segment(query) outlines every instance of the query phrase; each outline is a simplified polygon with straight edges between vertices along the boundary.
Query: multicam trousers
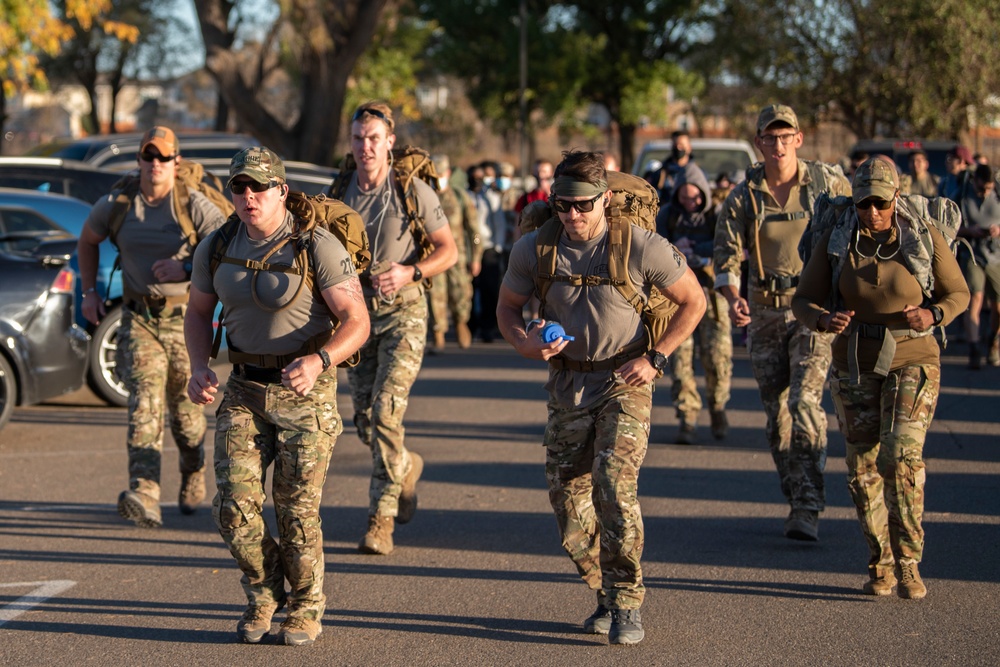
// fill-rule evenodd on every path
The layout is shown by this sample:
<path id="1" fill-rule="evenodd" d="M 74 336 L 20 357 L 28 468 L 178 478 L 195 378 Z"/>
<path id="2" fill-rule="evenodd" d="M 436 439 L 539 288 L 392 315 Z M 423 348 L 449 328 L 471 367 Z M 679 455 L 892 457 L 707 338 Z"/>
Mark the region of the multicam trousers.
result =
<path id="1" fill-rule="evenodd" d="M 940 367 L 936 365 L 911 365 L 889 372 L 885 378 L 873 373 L 862 373 L 859 385 L 851 386 L 848 372 L 834 370 L 831 380 L 831 392 L 841 429 L 845 438 L 849 488 L 870 553 L 869 567 L 890 572 L 895 563 L 917 563 L 921 561 L 924 539 L 921 523 L 924 503 L 925 467 L 922 457 L 923 444 L 935 410 L 940 388 Z"/>
<path id="2" fill-rule="evenodd" d="M 336 403 L 336 377 L 332 372 L 321 374 L 307 397 L 300 397 L 280 384 L 260 384 L 231 375 L 217 413 L 215 444 L 215 471 L 218 490 L 213 502 L 213 515 L 220 532 L 243 574 L 241 581 L 250 604 L 261 606 L 285 599 L 284 580 L 288 579 L 290 590 L 287 595 L 289 615 L 319 621 L 325 611 L 323 542 L 320 514 L 322 491 L 335 441 L 343 429 Z M 266 469 L 274 463 L 272 491 L 277 521 L 278 541 L 272 537 L 261 512 L 266 498 L 265 483 Z"/>
<path id="3" fill-rule="evenodd" d="M 409 394 L 421 367 L 426 342 L 428 309 L 426 300 L 421 293 L 419 299 L 408 304 L 388 306 L 370 313 L 371 333 L 367 343 L 361 348 L 359 365 L 348 369 L 358 435 L 372 450 L 373 470 L 370 486 L 369 515 L 397 516 L 402 483 L 412 464 L 410 453 L 404 445 L 403 419 L 408 403 Z"/>
<path id="4" fill-rule="evenodd" d="M 709 307 L 694 333 L 679 346 L 670 357 L 671 369 L 673 380 L 671 389 L 673 402 L 678 418 L 695 424 L 703 403 L 698 392 L 694 369 L 694 356 L 696 341 L 705 375 L 709 409 L 714 412 L 724 410 L 730 398 L 732 370 L 732 330 L 726 299 L 712 290 L 704 289 Z"/>
<path id="5" fill-rule="evenodd" d="M 755 378 L 759 386 L 761 398 L 767 417 L 766 433 L 780 479 L 782 491 L 793 509 L 821 511 L 825 508 L 824 472 L 827 448 L 827 417 L 821 403 L 824 386 L 831 360 L 831 335 L 813 332 L 796 320 L 790 309 L 765 307 L 754 303 L 747 344 Z"/>
<path id="6" fill-rule="evenodd" d="M 634 388 L 620 383 L 603 401 L 583 409 L 563 409 L 550 399 L 544 441 L 546 448 L 546 472 L 550 502 L 554 510 L 563 545 L 584 580 L 609 609 L 633 609 L 641 607 L 645 592 L 640 561 L 644 545 L 644 531 L 637 491 L 639 470 L 647 450 L 652 400 L 652 384 Z"/>
<path id="7" fill-rule="evenodd" d="M 437 275 L 432 278 L 433 286 L 429 293 L 434 332 L 444 333 L 448 330 L 449 312 L 454 323 L 461 323 L 468 324 L 471 314 L 473 294 L 472 279 L 464 263 L 460 258 L 459 262 L 443 273 Z"/>
<path id="8" fill-rule="evenodd" d="M 187 396 L 187 385 L 190 373 L 190 365 L 183 332 L 184 315 L 147 318 L 123 307 L 123 319 L 118 335 L 117 368 L 129 393 L 127 446 L 128 450 L 129 488 L 159 501 L 160 495 L 160 480 L 165 408 L 169 411 L 171 432 L 180 455 L 180 471 L 186 474 L 204 469 L 204 437 L 207 425 L 202 407 L 194 404 Z"/>

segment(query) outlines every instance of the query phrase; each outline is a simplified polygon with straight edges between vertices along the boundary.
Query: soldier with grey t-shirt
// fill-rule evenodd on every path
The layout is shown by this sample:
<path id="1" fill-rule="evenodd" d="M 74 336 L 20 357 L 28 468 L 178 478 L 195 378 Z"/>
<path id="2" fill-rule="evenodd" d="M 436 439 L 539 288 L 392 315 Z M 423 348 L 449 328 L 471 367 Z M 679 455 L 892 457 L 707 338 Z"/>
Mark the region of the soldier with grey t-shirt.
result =
<path id="1" fill-rule="evenodd" d="M 240 568 L 249 605 L 237 625 L 237 636 L 246 643 L 257 643 L 269 632 L 273 613 L 287 604 L 289 614 L 281 626 L 279 641 L 293 645 L 311 644 L 320 633 L 325 608 L 323 543 L 319 510 L 332 448 L 343 427 L 336 405 L 336 365 L 353 355 L 369 334 L 368 317 L 350 256 L 336 237 L 320 228 L 305 232 L 284 206 L 288 191 L 283 162 L 267 148 L 253 147 L 238 153 L 231 162 L 229 183 L 237 216 L 202 244 L 195 255 L 190 303 L 185 326 L 192 371 L 187 394 L 198 405 L 212 404 L 220 382 L 208 364 L 213 338 L 212 319 L 217 302 L 222 302 L 233 370 L 216 415 L 215 468 L 218 491 L 212 506 L 217 527 Z M 265 470 L 274 463 L 272 489 L 278 529 L 276 542 L 262 516 Z M 298 290 L 311 277 L 312 286 Z"/>
<path id="2" fill-rule="evenodd" d="M 538 231 L 527 234 L 515 243 L 501 289 L 497 315 L 501 333 L 523 356 L 550 362 L 548 417 L 544 438 L 549 499 L 554 510 L 564 547 L 588 586 L 597 592 L 598 609 L 583 622 L 586 633 L 608 634 L 611 644 L 635 644 L 645 637 L 639 610 L 645 595 L 640 562 L 644 538 L 637 490 L 639 470 L 647 449 L 653 382 L 666 365 L 668 356 L 692 333 L 705 311 L 705 296 L 683 255 L 664 238 L 633 226 L 627 269 L 632 283 L 646 300 L 654 286 L 679 306 L 661 339 L 649 342 L 641 317 L 610 281 L 609 258 L 623 249 L 612 247 L 613 239 L 622 239 L 621 218 L 609 223 L 604 213 L 611 196 L 602 154 L 568 151 L 555 171 L 550 200 L 559 217 L 544 224 L 542 233 L 559 224 L 555 272 L 541 308 L 543 318 L 559 322 L 573 339 L 559 338 L 547 343 L 536 329 L 526 328 L 521 310 L 536 291 L 538 272 Z"/>

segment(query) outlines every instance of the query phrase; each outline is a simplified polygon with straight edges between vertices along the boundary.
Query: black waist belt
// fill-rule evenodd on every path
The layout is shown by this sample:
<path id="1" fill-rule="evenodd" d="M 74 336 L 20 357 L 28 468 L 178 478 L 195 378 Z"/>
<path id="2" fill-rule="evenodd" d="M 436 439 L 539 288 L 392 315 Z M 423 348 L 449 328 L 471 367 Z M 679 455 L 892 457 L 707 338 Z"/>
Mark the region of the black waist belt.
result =
<path id="1" fill-rule="evenodd" d="M 248 381 L 266 384 L 281 384 L 282 380 L 281 373 L 281 369 L 273 368 L 266 368 L 251 366 L 244 364 L 235 364 L 233 367 L 233 374 L 240 378 Z"/>
<path id="2" fill-rule="evenodd" d="M 756 280 L 758 287 L 768 292 L 779 292 L 794 288 L 799 284 L 799 275 L 794 276 L 766 276 L 765 278 Z"/>
<path id="3" fill-rule="evenodd" d="M 557 370 L 568 370 L 580 372 L 593 372 L 615 370 L 623 364 L 643 355 L 647 349 L 647 341 L 643 338 L 628 346 L 609 359 L 589 361 L 572 360 L 559 356 L 549 358 L 548 363 Z"/>

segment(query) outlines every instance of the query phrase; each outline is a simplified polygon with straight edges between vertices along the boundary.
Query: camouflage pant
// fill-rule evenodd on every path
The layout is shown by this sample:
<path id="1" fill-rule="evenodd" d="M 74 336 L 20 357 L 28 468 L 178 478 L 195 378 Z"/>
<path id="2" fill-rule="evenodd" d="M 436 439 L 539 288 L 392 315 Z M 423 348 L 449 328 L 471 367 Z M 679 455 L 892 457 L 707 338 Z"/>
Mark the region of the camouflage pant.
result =
<path id="1" fill-rule="evenodd" d="M 870 553 L 869 567 L 890 570 L 896 562 L 921 562 L 924 536 L 921 524 L 924 503 L 925 465 L 922 458 L 923 444 L 936 407 L 940 385 L 940 367 L 936 365 L 911 365 L 889 372 L 885 378 L 873 373 L 862 373 L 859 386 L 851 386 L 848 372 L 833 371 L 831 391 L 841 429 L 845 438 L 849 488 Z"/>
<path id="2" fill-rule="evenodd" d="M 678 416 L 694 424 L 702 407 L 702 401 L 697 388 L 694 369 L 694 357 L 696 338 L 702 366 L 705 370 L 709 409 L 713 411 L 724 410 L 730 398 L 732 370 L 732 332 L 727 303 L 721 295 L 706 289 L 706 296 L 709 300 L 709 307 L 694 333 L 679 346 L 670 357 L 672 378 L 672 399 Z"/>
<path id="3" fill-rule="evenodd" d="M 554 510 L 563 545 L 585 582 L 609 608 L 630 609 L 641 607 L 645 593 L 640 562 L 644 544 L 644 531 L 637 491 L 639 470 L 647 450 L 652 399 L 652 385 L 635 388 L 620 384 L 601 402 L 583 409 L 563 409 L 550 400 L 544 442 L 546 449 L 546 472 L 550 502 Z"/>
<path id="4" fill-rule="evenodd" d="M 180 471 L 184 474 L 204 469 L 204 437 L 207 425 L 203 409 L 189 400 L 186 389 L 191 369 L 183 335 L 183 316 L 147 319 L 124 307 L 122 324 L 118 332 L 117 367 L 129 393 L 127 446 L 128 450 L 129 488 L 159 501 L 160 495 L 160 480 L 165 408 L 169 411 L 171 432 L 180 455 Z"/>
<path id="5" fill-rule="evenodd" d="M 285 599 L 284 580 L 289 582 L 288 604 L 290 615 L 319 621 L 325 611 L 323 542 L 320 513 L 322 491 L 335 441 L 343 429 L 336 403 L 336 377 L 331 373 L 321 375 L 307 397 L 300 397 L 281 385 L 253 383 L 231 375 L 217 413 L 215 444 L 215 471 L 218 490 L 213 502 L 213 515 L 222 536 L 243 574 L 241 581 L 250 604 L 262 605 Z M 265 496 L 266 469 L 274 463 L 272 489 L 278 529 L 278 542 L 272 536 L 262 514 Z"/>
<path id="6" fill-rule="evenodd" d="M 821 403 L 824 385 L 831 360 L 831 335 L 815 333 L 796 321 L 790 309 L 776 309 L 756 306 L 748 329 L 748 348 L 753 370 L 767 417 L 766 433 L 780 479 L 782 491 L 793 509 L 822 511 L 825 506 L 823 471 L 825 467 L 827 446 L 827 418 Z"/>
<path id="7" fill-rule="evenodd" d="M 433 287 L 429 294 L 434 331 L 443 333 L 448 330 L 449 312 L 454 323 L 468 323 L 471 315 L 473 293 L 472 280 L 464 263 L 460 262 L 443 273 L 432 277 Z"/>
<path id="8" fill-rule="evenodd" d="M 371 313 L 371 336 L 360 351 L 361 360 L 358 365 L 348 370 L 359 437 L 372 449 L 373 459 L 369 513 L 395 517 L 398 513 L 398 502 L 402 482 L 412 465 L 409 451 L 405 448 L 403 419 L 408 403 L 409 394 L 421 367 L 427 334 L 427 301 L 422 297 L 406 305 L 384 308 Z"/>

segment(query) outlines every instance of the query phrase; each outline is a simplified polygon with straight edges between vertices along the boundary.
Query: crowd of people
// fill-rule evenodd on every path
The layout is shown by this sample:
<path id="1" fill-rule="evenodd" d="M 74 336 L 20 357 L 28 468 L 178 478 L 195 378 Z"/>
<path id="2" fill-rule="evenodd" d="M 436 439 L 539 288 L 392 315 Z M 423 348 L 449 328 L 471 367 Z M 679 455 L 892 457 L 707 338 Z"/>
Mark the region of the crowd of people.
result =
<path id="1" fill-rule="evenodd" d="M 99 244 L 110 235 L 121 252 L 125 298 L 118 364 L 129 391 L 128 487 L 117 499 L 121 516 L 146 529 L 162 525 L 159 478 L 165 411 L 181 457 L 180 510 L 190 515 L 205 498 L 204 406 L 216 403 L 213 517 L 242 574 L 247 606 L 236 627 L 240 641 L 257 644 L 270 632 L 273 615 L 287 607 L 278 640 L 291 645 L 311 645 L 322 632 L 324 559 L 319 509 L 332 450 L 343 429 L 337 406 L 337 365 L 347 366 L 357 436 L 372 452 L 367 524 L 358 552 L 385 556 L 395 551 L 394 529 L 414 518 L 424 458 L 406 446 L 404 417 L 425 353 L 441 353 L 451 329 L 460 348 L 502 337 L 522 356 L 548 363 L 545 477 L 562 544 L 598 603 L 582 627 L 621 645 L 643 641 L 642 519 L 637 484 L 648 444 L 654 381 L 668 371 L 681 444 L 693 444 L 705 401 L 713 438 L 727 438 L 734 327 L 746 327 L 746 344 L 767 419 L 766 436 L 788 509 L 785 537 L 816 542 L 825 504 L 826 414 L 820 402 L 828 380 L 847 448 L 848 483 L 870 556 L 863 593 L 919 599 L 927 593 L 918 571 L 923 549 L 924 442 L 940 385 L 940 351 L 932 332 L 965 313 L 971 366 L 979 367 L 979 308 L 992 301 L 988 362 L 999 366 L 1000 208 L 993 171 L 958 146 L 949 157 L 950 174 L 939 180 L 928 173 L 926 155 L 914 151 L 907 176 L 885 156 L 864 156 L 846 174 L 838 167 L 797 157 L 804 138 L 795 110 L 777 103 L 760 110 L 753 143 L 764 158 L 736 185 L 723 173 L 711 182 L 691 154 L 688 133 L 676 131 L 671 159 L 646 177 L 662 205 L 645 229 L 609 212 L 614 156 L 567 150 L 557 164 L 541 158 L 532 165 L 533 188 L 515 191 L 513 164 L 485 161 L 457 171 L 446 154 L 431 155 L 437 183 L 404 175 L 391 107 L 377 100 L 360 105 L 351 117 L 351 152 L 330 191 L 365 228 L 369 255 L 359 262 L 335 232 L 309 227 L 291 209 L 282 158 L 261 145 L 233 156 L 227 182 L 232 204 L 221 209 L 196 190 L 177 204 L 182 148 L 169 127 L 149 129 L 137 156 L 138 178 L 133 190 L 113 192 L 95 204 L 78 243 L 84 315 L 96 324 L 106 312 L 95 287 Z M 909 193 L 954 199 L 964 221 L 957 234 L 968 242 L 956 260 L 936 220 Z M 221 302 L 232 370 L 224 389 L 209 363 L 217 350 L 212 318 Z M 272 536 L 263 515 L 268 467 L 279 534 Z M 663 296 L 676 307 L 660 320 L 646 307 Z M 704 402 L 695 383 L 695 356 L 706 371 Z M 534 226 L 523 224 L 541 206 L 546 214 Z M 832 202 L 832 216 L 820 216 L 818 202 Z"/>

